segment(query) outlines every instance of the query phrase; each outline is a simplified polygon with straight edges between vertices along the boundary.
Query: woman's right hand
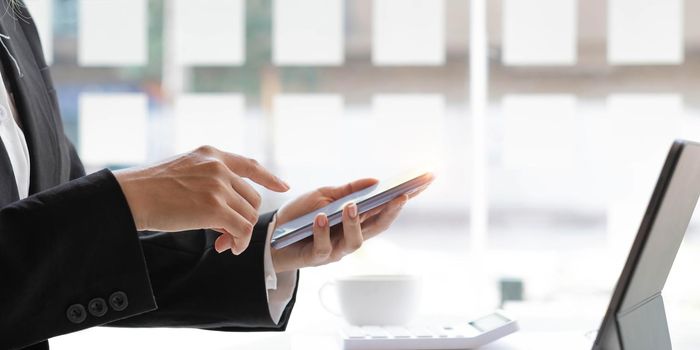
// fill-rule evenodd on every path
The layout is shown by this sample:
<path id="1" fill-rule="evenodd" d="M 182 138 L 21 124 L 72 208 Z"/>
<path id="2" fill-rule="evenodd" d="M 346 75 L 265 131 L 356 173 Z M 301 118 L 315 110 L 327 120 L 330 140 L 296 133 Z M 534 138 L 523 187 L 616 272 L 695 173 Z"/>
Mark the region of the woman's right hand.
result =
<path id="1" fill-rule="evenodd" d="M 252 159 L 221 151 L 209 146 L 203 146 L 195 150 L 146 168 L 132 168 L 116 171 L 114 174 L 124 193 L 138 230 L 177 231 L 196 229 L 213 229 L 223 234 L 215 241 L 215 249 L 219 252 L 229 249 L 236 255 L 242 253 L 249 244 L 254 226 L 257 221 L 262 196 L 242 178 L 247 178 L 273 191 L 284 192 L 290 189 L 288 185 Z"/>

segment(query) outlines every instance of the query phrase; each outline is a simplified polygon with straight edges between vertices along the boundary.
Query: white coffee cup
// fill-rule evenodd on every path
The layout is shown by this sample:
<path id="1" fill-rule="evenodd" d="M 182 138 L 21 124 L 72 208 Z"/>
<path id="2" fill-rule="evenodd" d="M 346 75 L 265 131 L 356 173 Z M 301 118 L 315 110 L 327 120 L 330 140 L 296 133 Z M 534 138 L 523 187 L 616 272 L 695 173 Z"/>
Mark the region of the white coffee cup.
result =
<path id="1" fill-rule="evenodd" d="M 324 308 L 335 315 L 344 317 L 347 322 L 354 325 L 403 325 L 409 322 L 417 311 L 420 298 L 421 287 L 420 278 L 413 275 L 363 275 L 359 276 L 351 276 L 337 279 L 324 284 L 319 291 L 319 299 Z M 326 300 L 326 292 L 334 288 L 337 293 L 340 310 L 329 306 Z"/>

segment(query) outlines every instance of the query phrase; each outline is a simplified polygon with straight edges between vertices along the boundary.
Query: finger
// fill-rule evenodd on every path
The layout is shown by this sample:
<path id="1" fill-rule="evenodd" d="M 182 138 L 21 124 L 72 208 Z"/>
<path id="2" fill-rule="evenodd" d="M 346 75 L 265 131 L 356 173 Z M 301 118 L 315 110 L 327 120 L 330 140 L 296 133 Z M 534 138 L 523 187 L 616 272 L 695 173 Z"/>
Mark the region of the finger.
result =
<path id="1" fill-rule="evenodd" d="M 215 250 L 219 253 L 221 253 L 224 251 L 231 249 L 233 243 L 232 236 L 227 232 L 222 232 L 222 234 L 215 240 L 214 245 Z"/>
<path id="2" fill-rule="evenodd" d="M 315 264 L 319 264 L 325 262 L 331 254 L 332 248 L 330 237 L 330 230 L 328 220 L 325 214 L 321 213 L 315 217 L 313 228 L 313 247 L 312 252 L 313 256 L 312 259 Z"/>
<path id="3" fill-rule="evenodd" d="M 248 221 L 236 211 L 230 208 L 226 208 L 220 216 L 218 226 L 223 227 L 229 234 L 232 240 L 231 251 L 236 255 L 238 255 L 246 249 L 250 241 L 253 228 L 253 224 Z"/>
<path id="4" fill-rule="evenodd" d="M 415 197 L 421 193 L 428 187 L 432 184 L 436 177 L 434 173 L 428 173 L 420 177 L 424 182 L 424 184 L 408 193 L 408 199 L 414 198 Z"/>
<path id="5" fill-rule="evenodd" d="M 332 198 L 337 199 L 377 184 L 379 180 L 371 178 L 367 178 L 363 179 L 359 179 L 341 186 L 335 187 L 326 187 L 319 189 L 323 194 Z"/>
<path id="6" fill-rule="evenodd" d="M 238 193 L 232 189 L 224 194 L 226 202 L 228 207 L 232 209 L 241 215 L 244 219 L 253 224 L 257 223 L 258 217 L 258 211 L 245 199 Z"/>
<path id="7" fill-rule="evenodd" d="M 355 251 L 361 247 L 364 240 L 360 223 L 357 207 L 355 203 L 350 203 L 343 209 L 343 228 L 344 248 L 342 252 L 344 255 Z"/>
<path id="8" fill-rule="evenodd" d="M 402 208 L 408 200 L 408 195 L 403 195 L 396 198 L 387 204 L 386 208 L 379 214 L 369 219 L 362 224 L 362 228 L 365 240 L 375 236 L 389 228 L 399 215 Z"/>
<path id="9" fill-rule="evenodd" d="M 238 175 L 232 172 L 231 180 L 231 184 L 232 188 L 244 198 L 251 206 L 257 210 L 261 206 L 262 199 L 260 195 L 251 185 Z"/>
<path id="10" fill-rule="evenodd" d="M 286 192 L 291 187 L 258 163 L 256 160 L 225 152 L 221 152 L 220 159 L 222 161 L 235 173 L 242 177 L 247 178 L 271 190 L 278 192 Z"/>
<path id="11" fill-rule="evenodd" d="M 429 185 L 429 183 L 428 183 L 412 191 L 407 194 L 409 199 L 411 199 L 417 196 L 425 190 Z"/>
<path id="12" fill-rule="evenodd" d="M 391 201 L 380 206 L 370 210 L 360 215 L 360 222 L 363 222 L 372 217 L 383 212 L 389 206 L 392 201 L 396 201 L 402 198 L 406 199 L 405 200 L 402 205 L 406 203 L 404 202 L 413 198 L 422 192 L 428 187 L 425 185 L 416 190 L 416 191 L 401 195 Z"/>
<path id="13" fill-rule="evenodd" d="M 360 221 L 363 222 L 368 219 L 382 212 L 385 208 L 387 204 L 385 204 L 378 207 L 372 209 L 360 215 Z"/>

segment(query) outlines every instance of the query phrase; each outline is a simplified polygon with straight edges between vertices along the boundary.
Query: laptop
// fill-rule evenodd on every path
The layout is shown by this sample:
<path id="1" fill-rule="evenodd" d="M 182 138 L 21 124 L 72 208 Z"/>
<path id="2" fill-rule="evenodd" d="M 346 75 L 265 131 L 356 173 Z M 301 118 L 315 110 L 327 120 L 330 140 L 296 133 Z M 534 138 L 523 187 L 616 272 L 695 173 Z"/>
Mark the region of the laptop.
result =
<path id="1" fill-rule="evenodd" d="M 667 325 L 662 292 L 671 268 L 695 209 L 700 193 L 700 144 L 686 141 L 676 141 L 671 147 L 636 237 L 593 345 L 593 350 L 662 350 L 671 349 L 670 333 Z"/>
<path id="2" fill-rule="evenodd" d="M 672 346 L 663 301 L 662 292 L 677 253 L 696 207 L 700 193 L 700 144 L 680 140 L 673 143 L 665 162 L 642 221 L 600 327 L 594 341 L 579 332 L 520 332 L 483 348 L 490 350 L 549 349 L 635 350 L 671 350 Z"/>

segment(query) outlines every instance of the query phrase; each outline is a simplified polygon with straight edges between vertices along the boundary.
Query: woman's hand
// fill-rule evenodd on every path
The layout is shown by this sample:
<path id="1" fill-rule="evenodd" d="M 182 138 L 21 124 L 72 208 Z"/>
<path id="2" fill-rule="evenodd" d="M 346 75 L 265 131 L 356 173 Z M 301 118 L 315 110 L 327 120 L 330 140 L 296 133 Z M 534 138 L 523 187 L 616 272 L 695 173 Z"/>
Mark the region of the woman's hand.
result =
<path id="1" fill-rule="evenodd" d="M 360 248 L 364 241 L 375 236 L 384 231 L 393 223 L 405 203 L 420 192 L 399 196 L 388 203 L 358 216 L 357 207 L 353 202 L 343 208 L 342 223 L 330 228 L 325 214 L 316 215 L 313 226 L 313 238 L 306 239 L 279 250 L 272 248 L 271 253 L 274 267 L 277 273 L 294 270 L 305 267 L 324 265 L 336 261 Z M 276 225 L 280 225 L 293 219 L 320 208 L 340 198 L 378 183 L 376 179 L 361 179 L 339 187 L 324 187 L 303 195 L 283 206 L 277 213 Z"/>
<path id="2" fill-rule="evenodd" d="M 222 233 L 215 243 L 215 248 L 219 253 L 230 248 L 234 254 L 241 254 L 249 244 L 253 228 L 258 219 L 258 210 L 261 203 L 261 196 L 242 178 L 247 178 L 273 191 L 282 192 L 289 190 L 289 186 L 253 160 L 241 156 L 220 151 L 210 146 L 203 146 L 194 151 L 146 168 L 132 168 L 115 172 L 116 177 L 126 197 L 138 230 L 178 231 L 194 229 L 212 229 Z"/>

